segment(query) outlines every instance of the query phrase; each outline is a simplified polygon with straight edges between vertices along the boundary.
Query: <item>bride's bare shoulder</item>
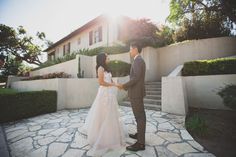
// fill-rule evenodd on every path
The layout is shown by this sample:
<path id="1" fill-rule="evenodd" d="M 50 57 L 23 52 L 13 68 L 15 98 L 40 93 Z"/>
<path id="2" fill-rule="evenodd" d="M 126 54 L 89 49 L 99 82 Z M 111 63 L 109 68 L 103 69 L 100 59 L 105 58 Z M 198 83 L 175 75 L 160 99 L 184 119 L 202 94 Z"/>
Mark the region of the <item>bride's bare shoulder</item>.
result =
<path id="1" fill-rule="evenodd" d="M 98 67 L 98 72 L 101 73 L 99 72 L 104 72 L 104 68 L 101 66 Z"/>

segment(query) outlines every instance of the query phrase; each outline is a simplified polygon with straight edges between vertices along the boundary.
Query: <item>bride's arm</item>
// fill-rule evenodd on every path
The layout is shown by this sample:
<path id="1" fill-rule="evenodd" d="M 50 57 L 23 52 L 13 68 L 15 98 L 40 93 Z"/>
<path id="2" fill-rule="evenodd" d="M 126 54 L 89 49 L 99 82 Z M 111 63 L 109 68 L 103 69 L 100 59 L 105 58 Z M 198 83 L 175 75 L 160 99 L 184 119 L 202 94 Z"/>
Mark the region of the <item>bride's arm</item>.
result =
<path id="1" fill-rule="evenodd" d="M 98 68 L 98 80 L 100 85 L 102 86 L 106 86 L 106 87 L 110 86 L 114 86 L 116 84 L 112 83 L 109 83 L 104 81 L 104 69 L 102 68 Z"/>

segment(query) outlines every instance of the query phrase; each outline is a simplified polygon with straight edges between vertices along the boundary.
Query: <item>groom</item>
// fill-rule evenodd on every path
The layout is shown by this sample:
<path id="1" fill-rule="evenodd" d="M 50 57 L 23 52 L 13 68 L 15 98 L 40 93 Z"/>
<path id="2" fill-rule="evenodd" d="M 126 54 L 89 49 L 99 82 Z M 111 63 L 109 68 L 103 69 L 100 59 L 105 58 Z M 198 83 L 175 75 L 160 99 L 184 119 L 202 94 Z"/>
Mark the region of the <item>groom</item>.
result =
<path id="1" fill-rule="evenodd" d="M 138 139 L 136 143 L 126 148 L 127 150 L 134 151 L 145 150 L 145 137 L 146 121 L 146 117 L 144 107 L 143 98 L 146 94 L 145 93 L 145 86 L 144 84 L 146 67 L 143 59 L 140 55 L 142 48 L 137 42 L 132 42 L 130 45 L 130 55 L 134 60 L 130 70 L 130 80 L 126 83 L 122 85 L 119 86 L 120 89 L 123 89 L 128 90 L 128 96 L 129 96 L 133 112 L 136 120 L 137 126 L 137 133 L 133 134 L 131 134 L 128 136 L 134 139 Z"/>

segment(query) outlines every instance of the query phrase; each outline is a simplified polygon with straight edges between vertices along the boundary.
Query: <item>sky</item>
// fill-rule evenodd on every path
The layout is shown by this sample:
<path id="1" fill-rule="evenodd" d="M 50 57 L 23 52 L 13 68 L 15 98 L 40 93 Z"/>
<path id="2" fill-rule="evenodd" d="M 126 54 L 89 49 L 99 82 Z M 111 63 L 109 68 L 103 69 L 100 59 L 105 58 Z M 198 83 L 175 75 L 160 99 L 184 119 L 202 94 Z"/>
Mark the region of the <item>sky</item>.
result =
<path id="1" fill-rule="evenodd" d="M 44 32 L 46 35 L 46 39 L 51 41 L 55 43 L 56 42 L 93 19 L 102 14 L 107 14 L 113 17 L 121 15 L 129 17 L 135 19 L 146 18 L 150 19 L 153 23 L 158 24 L 164 24 L 166 18 L 169 14 L 169 4 L 170 0 L 82 0 L 15 0 L 0 0 L 0 24 L 4 24 L 8 26 L 12 27 L 16 29 L 19 26 L 23 26 L 26 30 L 28 35 L 35 37 L 37 32 Z M 43 62 L 47 60 L 47 53 L 42 53 L 39 58 Z"/>
<path id="2" fill-rule="evenodd" d="M 0 23 L 16 28 L 21 25 L 27 30 L 28 34 L 34 36 L 38 31 L 46 33 L 46 39 L 47 39 L 53 42 L 56 42 L 84 24 L 102 14 L 107 14 L 112 16 L 121 15 L 127 16 L 135 19 L 144 18 L 148 18 L 156 24 L 164 24 L 166 18 L 169 14 L 169 0 L 82 0 L 17 0 L 0 0 Z"/>

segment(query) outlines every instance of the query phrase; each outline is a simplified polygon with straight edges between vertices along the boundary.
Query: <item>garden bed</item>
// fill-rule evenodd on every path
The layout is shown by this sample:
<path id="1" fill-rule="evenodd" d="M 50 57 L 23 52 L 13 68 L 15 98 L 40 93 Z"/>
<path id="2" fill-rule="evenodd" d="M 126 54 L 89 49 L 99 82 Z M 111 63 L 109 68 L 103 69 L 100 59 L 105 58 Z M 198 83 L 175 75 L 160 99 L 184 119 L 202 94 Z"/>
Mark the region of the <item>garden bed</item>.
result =
<path id="1" fill-rule="evenodd" d="M 192 122 L 192 129 L 194 125 L 194 127 L 198 129 L 197 130 L 193 130 L 187 126 L 187 129 L 197 142 L 198 142 L 205 148 L 210 152 L 214 154 L 218 157 L 235 157 L 236 155 L 236 151 L 235 147 L 236 143 L 236 111 L 230 110 L 218 110 L 202 109 L 190 108 L 189 113 L 186 119 L 186 124 L 190 121 L 192 120 L 190 119 L 197 116 L 200 120 L 201 127 L 195 127 L 200 123 L 196 124 L 196 118 L 194 124 Z"/>

